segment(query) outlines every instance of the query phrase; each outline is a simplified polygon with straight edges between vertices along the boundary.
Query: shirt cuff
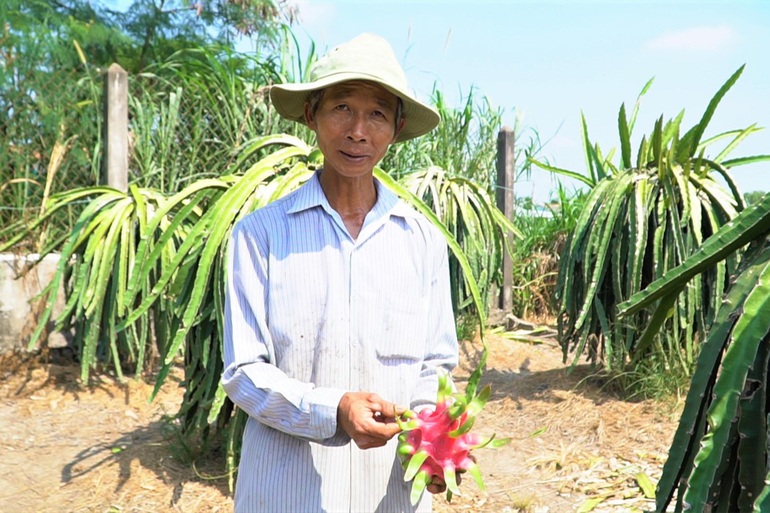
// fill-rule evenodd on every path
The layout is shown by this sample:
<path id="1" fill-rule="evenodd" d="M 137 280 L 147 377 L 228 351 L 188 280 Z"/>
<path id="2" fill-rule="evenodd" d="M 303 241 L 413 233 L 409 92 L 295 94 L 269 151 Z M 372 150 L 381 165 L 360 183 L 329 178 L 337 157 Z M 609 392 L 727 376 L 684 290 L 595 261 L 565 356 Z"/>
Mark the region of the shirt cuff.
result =
<path id="1" fill-rule="evenodd" d="M 337 416 L 338 406 L 342 398 L 346 391 L 340 389 L 320 387 L 316 387 L 308 391 L 304 396 L 302 402 L 309 412 L 310 418 L 310 428 L 313 433 L 316 433 L 319 440 L 330 438 L 335 435 L 337 428 Z"/>

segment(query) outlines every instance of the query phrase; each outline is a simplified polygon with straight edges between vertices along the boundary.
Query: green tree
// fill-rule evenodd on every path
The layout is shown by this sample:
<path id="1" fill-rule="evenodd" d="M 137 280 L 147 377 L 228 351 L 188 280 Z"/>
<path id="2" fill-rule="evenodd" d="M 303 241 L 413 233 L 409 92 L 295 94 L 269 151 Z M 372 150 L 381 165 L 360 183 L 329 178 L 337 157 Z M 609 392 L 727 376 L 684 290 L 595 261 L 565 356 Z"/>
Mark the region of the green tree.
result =
<path id="1" fill-rule="evenodd" d="M 747 205 L 753 204 L 759 201 L 764 197 L 766 193 L 762 191 L 749 191 L 744 194 L 744 199 Z"/>
<path id="2" fill-rule="evenodd" d="M 152 63 L 161 62 L 176 51 L 193 46 L 216 45 L 234 48 L 240 37 L 252 37 L 262 50 L 272 51 L 283 41 L 281 27 L 296 20 L 297 11 L 284 0 L 134 0 L 123 9 L 119 10 L 105 6 L 106 2 L 90 2 L 86 0 L 7 0 L 0 9 L 0 20 L 5 27 L 5 36 L 21 45 L 18 51 L 7 55 L 15 59 L 36 59 L 39 69 L 51 69 L 55 66 L 77 68 L 82 60 L 71 42 L 77 41 L 89 63 L 99 68 L 116 62 L 129 71 L 136 74 Z M 28 53 L 31 48 L 40 48 L 42 52 Z"/>

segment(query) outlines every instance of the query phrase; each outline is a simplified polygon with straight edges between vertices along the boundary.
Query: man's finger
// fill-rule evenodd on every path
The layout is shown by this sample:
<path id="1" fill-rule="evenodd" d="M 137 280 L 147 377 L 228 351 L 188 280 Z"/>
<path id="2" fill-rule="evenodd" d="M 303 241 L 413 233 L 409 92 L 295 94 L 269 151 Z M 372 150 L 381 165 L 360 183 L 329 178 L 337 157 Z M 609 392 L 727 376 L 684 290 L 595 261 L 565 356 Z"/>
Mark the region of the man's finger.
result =
<path id="1" fill-rule="evenodd" d="M 394 419 L 402 414 L 407 411 L 406 407 L 389 402 L 384 402 L 380 410 L 381 415 L 385 418 Z"/>
<path id="2" fill-rule="evenodd" d="M 427 489 L 430 493 L 434 494 L 438 494 L 442 493 L 446 491 L 446 485 L 444 484 L 440 484 L 432 483 L 427 486 Z"/>
<path id="3" fill-rule="evenodd" d="M 372 438 L 377 438 L 385 440 L 388 440 L 397 434 L 401 431 L 400 427 L 396 423 L 382 422 L 377 422 L 367 427 L 365 434 Z"/>
<path id="4" fill-rule="evenodd" d="M 377 438 L 364 437 L 360 437 L 355 440 L 356 445 L 363 450 L 373 448 L 381 447 L 386 445 L 386 440 L 377 439 Z"/>

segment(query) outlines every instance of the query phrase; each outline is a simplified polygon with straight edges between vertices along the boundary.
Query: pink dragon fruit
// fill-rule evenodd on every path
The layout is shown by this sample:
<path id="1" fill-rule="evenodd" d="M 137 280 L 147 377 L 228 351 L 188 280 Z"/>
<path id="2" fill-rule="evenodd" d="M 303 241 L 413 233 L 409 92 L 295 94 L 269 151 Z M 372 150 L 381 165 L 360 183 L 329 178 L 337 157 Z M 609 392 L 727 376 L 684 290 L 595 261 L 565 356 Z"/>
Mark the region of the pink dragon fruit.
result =
<path id="1" fill-rule="evenodd" d="M 485 351 L 479 366 L 470 377 L 464 394 L 454 394 L 450 377 L 446 373 L 439 374 L 439 384 L 436 409 L 425 409 L 417 413 L 408 410 L 398 421 L 403 432 L 399 436 L 398 452 L 405 470 L 405 481 L 413 480 L 410 499 L 413 505 L 417 503 L 434 475 L 443 476 L 447 489 L 447 500 L 460 493 L 457 480 L 457 473 L 467 471 L 474 479 L 481 491 L 485 488 L 479 468 L 470 454 L 471 450 L 484 447 L 499 447 L 508 443 L 509 439 L 494 439 L 494 435 L 485 437 L 469 432 L 477 416 L 492 394 L 489 384 L 476 395 L 476 391 L 486 357 Z"/>

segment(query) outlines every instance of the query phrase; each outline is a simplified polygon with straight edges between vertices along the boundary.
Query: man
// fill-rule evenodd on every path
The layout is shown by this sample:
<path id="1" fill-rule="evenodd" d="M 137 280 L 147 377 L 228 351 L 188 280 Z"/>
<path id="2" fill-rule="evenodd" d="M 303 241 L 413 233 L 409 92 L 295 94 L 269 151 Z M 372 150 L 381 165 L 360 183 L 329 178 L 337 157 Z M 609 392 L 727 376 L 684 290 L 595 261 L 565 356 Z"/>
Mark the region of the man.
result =
<path id="1" fill-rule="evenodd" d="M 426 494 L 416 509 L 409 504 L 409 489 L 395 450 L 398 427 L 394 418 L 406 408 L 419 409 L 436 401 L 437 369 L 452 370 L 458 361 L 457 341 L 450 296 L 446 241 L 437 229 L 373 178 L 373 169 L 392 144 L 425 134 L 439 123 L 438 113 L 409 95 L 405 75 L 386 41 L 366 33 L 332 50 L 311 68 L 309 83 L 276 85 L 270 91 L 272 104 L 283 117 L 304 123 L 314 131 L 325 161 L 322 170 L 296 191 L 247 216 L 234 227 L 231 243 L 226 302 L 224 387 L 232 401 L 249 414 L 243 440 L 235 498 L 236 512 L 369 512 L 430 511 L 430 495 Z M 446 488 L 438 475 L 428 490 L 436 494 Z"/>

